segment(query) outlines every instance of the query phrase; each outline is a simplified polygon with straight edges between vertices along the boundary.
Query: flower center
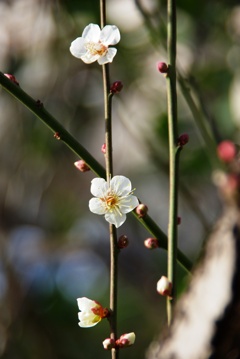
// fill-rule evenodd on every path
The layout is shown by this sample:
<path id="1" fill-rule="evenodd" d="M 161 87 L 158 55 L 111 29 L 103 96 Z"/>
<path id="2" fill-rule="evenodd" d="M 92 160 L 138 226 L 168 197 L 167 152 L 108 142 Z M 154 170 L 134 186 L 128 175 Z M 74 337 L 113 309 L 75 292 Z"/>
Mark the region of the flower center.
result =
<path id="1" fill-rule="evenodd" d="M 91 53 L 91 55 L 95 56 L 96 55 L 103 56 L 105 55 L 107 51 L 107 47 L 105 46 L 100 42 L 98 43 L 90 42 L 86 44 L 85 45 L 86 49 Z"/>

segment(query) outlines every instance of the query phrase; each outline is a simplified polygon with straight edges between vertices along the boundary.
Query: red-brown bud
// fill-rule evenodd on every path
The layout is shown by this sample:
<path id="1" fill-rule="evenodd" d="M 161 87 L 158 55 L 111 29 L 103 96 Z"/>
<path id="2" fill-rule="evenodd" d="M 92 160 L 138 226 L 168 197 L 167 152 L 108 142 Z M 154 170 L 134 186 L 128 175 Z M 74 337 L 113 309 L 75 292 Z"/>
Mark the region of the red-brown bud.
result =
<path id="1" fill-rule="evenodd" d="M 117 81 L 113 82 L 113 83 L 110 88 L 110 92 L 113 94 L 117 94 L 120 93 L 123 87 L 123 83 L 120 81 Z"/>
<path id="2" fill-rule="evenodd" d="M 164 62 L 158 62 L 157 64 L 157 68 L 160 73 L 167 74 L 168 72 L 168 65 Z"/>
<path id="3" fill-rule="evenodd" d="M 232 161 L 235 158 L 236 154 L 236 147 L 233 142 L 229 141 L 230 140 L 225 140 L 220 143 L 217 148 L 217 152 L 219 159 L 226 163 L 228 163 Z"/>
<path id="4" fill-rule="evenodd" d="M 158 239 L 154 238 L 147 238 L 144 242 L 145 247 L 149 249 L 155 249 L 159 247 L 159 244 Z"/>
<path id="5" fill-rule="evenodd" d="M 179 215 L 177 218 L 177 225 L 180 225 L 181 223 L 181 217 Z"/>
<path id="6" fill-rule="evenodd" d="M 129 241 L 127 236 L 125 235 L 121 235 L 118 240 L 117 244 L 119 249 L 123 249 L 127 247 L 129 245 Z"/>
<path id="7" fill-rule="evenodd" d="M 182 134 L 181 134 L 178 139 L 177 144 L 178 146 L 182 147 L 188 143 L 189 141 L 189 135 L 186 133 Z"/>
<path id="8" fill-rule="evenodd" d="M 86 172 L 90 170 L 89 166 L 88 166 L 84 160 L 78 160 L 80 161 L 76 161 L 74 164 L 77 169 L 82 172 Z"/>
<path id="9" fill-rule="evenodd" d="M 14 75 L 10 74 L 4 74 L 5 76 L 15 84 L 19 86 L 19 83 Z"/>
<path id="10" fill-rule="evenodd" d="M 146 215 L 148 211 L 148 207 L 144 204 L 140 204 L 136 207 L 135 211 L 137 214 L 139 218 L 143 218 L 145 215 L 146 217 Z"/>

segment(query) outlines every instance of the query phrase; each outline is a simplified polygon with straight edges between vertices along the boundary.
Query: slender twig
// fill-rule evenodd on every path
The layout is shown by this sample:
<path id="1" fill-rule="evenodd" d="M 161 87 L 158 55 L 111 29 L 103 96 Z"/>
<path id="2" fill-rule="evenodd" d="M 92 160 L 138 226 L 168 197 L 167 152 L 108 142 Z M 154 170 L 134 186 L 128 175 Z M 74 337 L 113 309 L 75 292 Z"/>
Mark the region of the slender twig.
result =
<path id="1" fill-rule="evenodd" d="M 174 302 L 176 291 L 176 274 L 177 252 L 177 228 L 178 194 L 178 167 L 179 151 L 176 146 L 178 137 L 177 122 L 177 105 L 176 82 L 176 0 L 168 0 L 167 46 L 168 60 L 169 67 L 167 79 L 168 112 L 169 149 L 169 212 L 168 235 L 168 279 L 173 283 L 172 295 L 172 299 L 168 297 L 167 300 L 167 313 L 168 323 L 170 324 L 172 320 L 172 309 Z"/>
<path id="2" fill-rule="evenodd" d="M 109 319 L 110 327 L 110 337 L 115 340 L 117 339 L 117 305 L 118 263 L 118 254 L 119 250 L 117 244 L 117 232 L 116 228 L 113 224 L 109 224 L 110 252 L 110 305 L 111 315 Z M 104 98 L 105 131 L 105 136 L 106 152 L 105 156 L 106 168 L 106 176 L 108 184 L 109 184 L 113 174 L 112 140 L 112 95 L 110 92 L 110 84 L 109 65 L 105 63 L 102 67 L 103 80 Z M 105 0 L 100 0 L 100 23 L 102 29 L 106 24 L 106 4 Z M 119 352 L 118 348 L 111 348 L 111 355 L 112 359 L 117 359 L 119 356 Z"/>
<path id="3" fill-rule="evenodd" d="M 79 157 L 83 159 L 86 163 L 97 176 L 102 178 L 106 178 L 106 173 L 104 168 L 61 124 L 38 102 L 30 96 L 22 89 L 11 81 L 0 71 L 0 83 L 5 90 L 12 96 L 22 103 L 26 107 L 50 129 L 56 136 L 58 138 L 74 153 Z M 143 218 L 139 218 L 134 211 L 132 213 L 137 220 L 156 238 L 158 239 L 162 249 L 167 249 L 167 236 L 152 219 L 149 215 Z M 181 265 L 188 271 L 192 269 L 192 264 L 180 250 L 178 256 L 179 264 Z"/>

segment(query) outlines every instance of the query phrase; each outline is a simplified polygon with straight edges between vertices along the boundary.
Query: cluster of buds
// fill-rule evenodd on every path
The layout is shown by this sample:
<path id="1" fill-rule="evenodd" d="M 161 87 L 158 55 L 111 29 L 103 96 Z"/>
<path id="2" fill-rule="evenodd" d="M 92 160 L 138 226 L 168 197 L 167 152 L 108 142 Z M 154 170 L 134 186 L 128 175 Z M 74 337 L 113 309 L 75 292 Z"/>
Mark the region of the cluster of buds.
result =
<path id="1" fill-rule="evenodd" d="M 113 348 L 125 348 L 130 346 L 134 344 L 135 340 L 136 337 L 134 332 L 130 332 L 132 333 L 127 333 L 120 336 L 120 338 L 115 341 L 115 340 L 111 338 L 107 338 L 103 341 L 103 345 L 104 349 L 109 350 L 110 350 Z"/>

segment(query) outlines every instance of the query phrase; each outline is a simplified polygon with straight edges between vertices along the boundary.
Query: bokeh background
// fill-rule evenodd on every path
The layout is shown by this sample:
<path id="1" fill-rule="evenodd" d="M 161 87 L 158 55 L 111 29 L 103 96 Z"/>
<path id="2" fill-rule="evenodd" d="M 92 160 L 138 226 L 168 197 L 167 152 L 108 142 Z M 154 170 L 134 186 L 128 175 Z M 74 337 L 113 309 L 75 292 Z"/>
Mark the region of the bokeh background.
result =
<path id="1" fill-rule="evenodd" d="M 50 131 L 24 107 L 1 89 L 0 96 L 0 357 L 6 359 L 82 359 L 111 357 L 102 348 L 102 342 L 109 334 L 108 322 L 104 321 L 92 329 L 81 329 L 78 325 L 76 298 L 84 296 L 100 301 L 104 306 L 108 306 L 109 260 L 108 226 L 104 219 L 89 212 L 88 208 L 90 181 L 94 176 L 92 172 L 81 173 L 72 165 L 78 158 L 59 141 L 55 139 Z M 41 100 L 48 111 L 55 117 L 104 165 L 104 159 L 101 149 L 104 139 L 103 100 L 101 67 L 97 64 L 86 65 L 69 53 L 70 44 L 89 23 L 99 23 L 99 4 L 97 0 L 0 0 L 0 71 L 15 75 L 22 88 L 34 98 Z M 112 81 L 121 80 L 124 85 L 122 92 L 113 99 L 114 172 L 130 178 L 138 196 L 149 208 L 149 214 L 167 232 L 168 202 L 168 151 L 165 78 L 156 69 L 157 61 L 166 61 L 165 46 L 166 1 L 156 0 L 108 0 L 107 5 L 107 23 L 118 25 L 122 36 L 117 55 L 110 67 Z M 178 66 L 195 103 L 217 143 L 226 138 L 239 143 L 240 101 L 240 7 L 238 1 L 198 1 L 178 0 Z M 119 334 L 134 331 L 137 337 L 135 346 L 121 351 L 121 358 L 144 358 L 144 353 L 153 338 L 157 336 L 165 321 L 165 300 L 156 293 L 156 282 L 166 271 L 166 252 L 162 250 L 150 251 L 142 243 L 149 235 L 130 214 L 127 221 L 117 232 L 129 236 L 130 246 L 120 253 L 119 264 Z M 210 151 L 179 87 L 179 133 L 189 133 L 190 141 L 181 154 L 179 214 L 181 221 L 179 228 L 179 247 L 193 262 L 197 259 L 203 242 L 221 211 L 221 203 L 212 181 L 213 166 L 211 158 L 216 155 Z M 183 289 L 187 280 L 186 273 L 179 267 L 179 293 Z"/>

